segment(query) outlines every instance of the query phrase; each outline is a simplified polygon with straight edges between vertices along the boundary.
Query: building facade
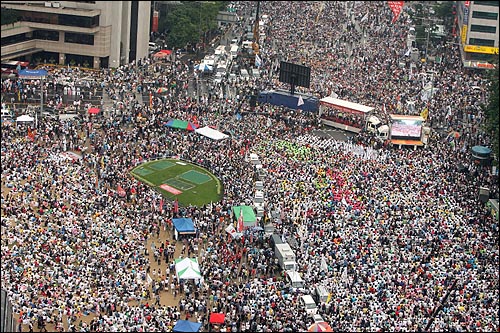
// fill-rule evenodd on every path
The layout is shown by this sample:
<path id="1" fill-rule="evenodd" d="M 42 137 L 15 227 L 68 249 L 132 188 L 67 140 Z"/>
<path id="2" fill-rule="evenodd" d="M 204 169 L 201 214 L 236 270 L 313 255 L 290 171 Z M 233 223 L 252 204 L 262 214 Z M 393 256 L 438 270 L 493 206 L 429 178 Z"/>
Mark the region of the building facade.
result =
<path id="1" fill-rule="evenodd" d="M 464 66 L 471 68 L 492 68 L 493 66 L 490 62 L 493 55 L 498 54 L 499 50 L 499 1 L 457 1 L 457 28 L 459 32 Z"/>
<path id="2" fill-rule="evenodd" d="M 151 2 L 145 1 L 1 1 L 2 11 L 9 9 L 14 10 L 19 19 L 14 24 L 1 24 L 1 60 L 25 60 L 35 63 L 41 62 L 95 68 L 114 68 L 147 57 L 150 28 Z"/>

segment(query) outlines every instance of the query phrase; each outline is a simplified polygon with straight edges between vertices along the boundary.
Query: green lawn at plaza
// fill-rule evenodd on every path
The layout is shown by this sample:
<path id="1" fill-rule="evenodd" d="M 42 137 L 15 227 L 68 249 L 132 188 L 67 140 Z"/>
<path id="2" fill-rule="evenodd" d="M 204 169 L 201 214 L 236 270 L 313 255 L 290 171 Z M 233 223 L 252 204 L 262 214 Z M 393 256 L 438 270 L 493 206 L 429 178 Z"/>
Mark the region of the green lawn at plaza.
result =
<path id="1" fill-rule="evenodd" d="M 163 159 L 161 160 L 147 162 L 138 166 L 131 170 L 132 176 L 138 180 L 152 187 L 166 198 L 173 201 L 177 198 L 180 206 L 186 206 L 191 205 L 199 207 L 212 202 L 218 202 L 222 197 L 222 185 L 218 179 L 209 171 L 203 168 L 185 161 L 174 159 Z M 159 187 L 164 184 L 183 192 L 179 194 L 174 194 Z"/>

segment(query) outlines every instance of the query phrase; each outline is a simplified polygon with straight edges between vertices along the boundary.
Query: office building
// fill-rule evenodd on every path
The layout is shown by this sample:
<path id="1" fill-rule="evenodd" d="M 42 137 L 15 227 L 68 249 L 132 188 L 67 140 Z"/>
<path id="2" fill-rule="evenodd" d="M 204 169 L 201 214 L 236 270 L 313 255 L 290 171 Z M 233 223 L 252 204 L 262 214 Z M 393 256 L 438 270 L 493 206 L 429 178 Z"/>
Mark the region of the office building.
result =
<path id="1" fill-rule="evenodd" d="M 147 57 L 150 28 L 151 2 L 146 1 L 1 1 L 2 11 L 9 11 L 18 17 L 18 21 L 10 24 L 1 24 L 1 53 L 2 62 L 8 60 L 26 60 L 34 63 L 45 62 L 63 65 L 77 65 L 93 68 L 117 67 L 121 65 Z"/>
<path id="2" fill-rule="evenodd" d="M 457 1 L 457 28 L 459 32 L 463 63 L 465 67 L 472 68 L 492 68 L 491 60 L 493 54 L 498 54 L 499 48 L 499 1 Z"/>

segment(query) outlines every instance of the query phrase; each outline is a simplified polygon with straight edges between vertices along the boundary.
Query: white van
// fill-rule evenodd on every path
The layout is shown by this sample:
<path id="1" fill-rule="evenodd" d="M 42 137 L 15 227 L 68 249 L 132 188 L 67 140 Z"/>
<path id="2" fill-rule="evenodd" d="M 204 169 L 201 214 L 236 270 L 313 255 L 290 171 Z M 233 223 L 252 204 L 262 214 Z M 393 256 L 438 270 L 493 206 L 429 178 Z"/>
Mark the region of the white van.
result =
<path id="1" fill-rule="evenodd" d="M 240 77 L 241 76 L 243 80 L 248 81 L 250 77 L 248 71 L 245 69 L 241 69 L 240 73 Z"/>
<path id="2" fill-rule="evenodd" d="M 233 60 L 237 58 L 239 49 L 239 46 L 235 44 L 232 44 L 231 47 L 230 52 L 231 56 L 231 60 L 232 58 Z"/>
<path id="3" fill-rule="evenodd" d="M 308 314 L 316 314 L 317 312 L 317 307 L 315 302 L 311 295 L 302 295 L 300 298 L 299 303 L 300 301 L 300 306 L 303 307 Z"/>
<path id="4" fill-rule="evenodd" d="M 7 108 L 2 108 L 1 111 L 1 117 L 4 118 L 8 118 L 12 116 L 11 111 Z"/>
<path id="5" fill-rule="evenodd" d="M 303 289 L 305 285 L 303 280 L 300 275 L 299 272 L 292 270 L 287 270 L 286 273 L 286 279 L 292 288 L 301 289 Z"/>
<path id="6" fill-rule="evenodd" d="M 249 158 L 250 156 L 250 162 L 254 165 L 256 165 L 261 164 L 259 158 L 259 156 L 258 155 L 254 153 L 250 153 Z"/>
<path id="7" fill-rule="evenodd" d="M 319 303 L 326 303 L 328 299 L 329 295 L 327 288 L 322 285 L 317 285 L 315 288 L 314 292 L 315 300 Z"/>

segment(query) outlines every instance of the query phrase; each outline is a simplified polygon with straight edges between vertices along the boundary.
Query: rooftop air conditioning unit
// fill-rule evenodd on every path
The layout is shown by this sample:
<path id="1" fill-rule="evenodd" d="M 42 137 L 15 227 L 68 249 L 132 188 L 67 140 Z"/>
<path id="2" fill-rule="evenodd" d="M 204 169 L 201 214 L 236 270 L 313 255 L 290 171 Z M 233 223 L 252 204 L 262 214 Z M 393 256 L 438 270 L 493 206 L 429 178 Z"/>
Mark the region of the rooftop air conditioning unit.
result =
<path id="1" fill-rule="evenodd" d="M 59 8 L 60 7 L 60 3 L 58 2 L 53 2 L 52 5 L 52 7 L 57 8 Z"/>
<path id="2" fill-rule="evenodd" d="M 45 7 L 51 7 L 52 6 L 51 2 L 45 2 L 44 5 L 45 3 Z"/>

